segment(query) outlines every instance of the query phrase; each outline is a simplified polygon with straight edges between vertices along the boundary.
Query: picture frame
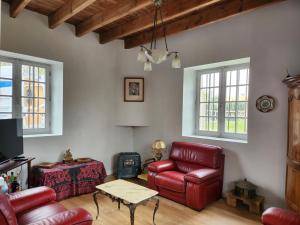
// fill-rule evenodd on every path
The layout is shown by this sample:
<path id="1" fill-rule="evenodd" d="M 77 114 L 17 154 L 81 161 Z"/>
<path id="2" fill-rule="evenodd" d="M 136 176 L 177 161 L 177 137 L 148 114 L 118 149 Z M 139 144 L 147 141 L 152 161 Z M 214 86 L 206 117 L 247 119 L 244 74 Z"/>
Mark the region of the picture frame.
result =
<path id="1" fill-rule="evenodd" d="M 142 77 L 124 77 L 124 102 L 144 102 L 144 78 Z"/>

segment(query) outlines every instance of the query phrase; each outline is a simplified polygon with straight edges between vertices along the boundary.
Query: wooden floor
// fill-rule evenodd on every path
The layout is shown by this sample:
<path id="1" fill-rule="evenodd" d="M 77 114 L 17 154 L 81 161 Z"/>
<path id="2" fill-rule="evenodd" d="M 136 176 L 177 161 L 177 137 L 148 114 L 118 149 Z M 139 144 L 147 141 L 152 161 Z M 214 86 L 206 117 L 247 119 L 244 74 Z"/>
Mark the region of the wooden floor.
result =
<path id="1" fill-rule="evenodd" d="M 219 200 L 200 212 L 195 211 L 189 208 L 161 197 L 160 206 L 156 216 L 156 225 L 257 225 L 261 224 L 259 221 L 259 217 L 240 210 L 229 207 L 224 203 L 224 200 Z M 128 208 L 122 205 L 120 212 L 117 208 L 117 203 L 112 201 L 107 197 L 99 195 L 100 213 L 99 219 L 92 224 L 97 225 L 130 225 Z M 65 207 L 70 208 L 82 207 L 91 213 L 95 220 L 96 210 L 91 194 L 78 197 L 75 197 L 61 202 Z M 135 221 L 135 225 L 152 225 L 152 215 L 154 207 L 153 203 L 149 202 L 146 206 L 138 206 L 136 210 Z"/>

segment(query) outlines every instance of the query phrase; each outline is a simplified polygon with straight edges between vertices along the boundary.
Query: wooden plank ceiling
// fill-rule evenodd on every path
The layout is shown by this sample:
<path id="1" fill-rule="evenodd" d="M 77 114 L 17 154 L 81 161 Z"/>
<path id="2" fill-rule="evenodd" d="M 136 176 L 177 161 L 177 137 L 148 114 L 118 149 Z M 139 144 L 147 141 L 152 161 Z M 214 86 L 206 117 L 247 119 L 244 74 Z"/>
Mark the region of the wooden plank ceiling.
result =
<path id="1" fill-rule="evenodd" d="M 116 39 L 120 39 L 124 40 L 125 48 L 132 48 L 147 43 L 151 41 L 151 33 L 153 24 L 154 8 L 152 0 L 2 0 L 10 4 L 10 13 L 11 17 L 16 18 L 25 8 L 48 16 L 49 28 L 54 29 L 65 22 L 75 25 L 76 30 L 75 35 L 81 37 L 90 32 L 94 32 L 99 33 L 99 43 L 104 44 Z M 273 3 L 285 1 L 287 0 L 164 0 L 162 8 L 163 17 L 166 23 L 166 33 L 169 35 L 210 23 L 260 7 Z M 163 37 L 163 30 L 159 20 L 159 25 L 157 33 L 158 37 Z"/>

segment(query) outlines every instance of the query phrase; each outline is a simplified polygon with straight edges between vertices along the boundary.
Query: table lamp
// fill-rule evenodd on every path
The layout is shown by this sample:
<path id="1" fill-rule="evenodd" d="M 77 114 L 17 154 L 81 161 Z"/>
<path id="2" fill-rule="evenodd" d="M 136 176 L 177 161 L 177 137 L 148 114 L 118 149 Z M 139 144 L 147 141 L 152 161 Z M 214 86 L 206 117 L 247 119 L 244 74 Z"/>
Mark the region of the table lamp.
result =
<path id="1" fill-rule="evenodd" d="M 156 140 L 152 145 L 152 149 L 153 157 L 154 157 L 156 161 L 160 161 L 163 155 L 163 153 L 166 149 L 166 145 L 164 141 L 160 140 Z"/>

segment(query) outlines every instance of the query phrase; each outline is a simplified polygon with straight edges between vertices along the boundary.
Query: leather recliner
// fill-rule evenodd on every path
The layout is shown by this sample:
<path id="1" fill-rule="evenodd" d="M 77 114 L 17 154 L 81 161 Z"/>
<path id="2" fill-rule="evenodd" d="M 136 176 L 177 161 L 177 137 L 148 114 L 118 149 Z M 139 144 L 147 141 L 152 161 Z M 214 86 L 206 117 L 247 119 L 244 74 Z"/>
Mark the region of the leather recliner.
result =
<path id="1" fill-rule="evenodd" d="M 294 212 L 284 209 L 272 207 L 272 208 L 267 209 L 263 214 L 262 217 L 262 223 L 265 225 L 300 225 L 300 215 Z"/>
<path id="2" fill-rule="evenodd" d="M 172 145 L 169 160 L 165 160 L 152 163 L 148 165 L 148 187 L 159 192 L 160 195 L 185 205 L 196 210 L 201 210 L 208 204 L 222 197 L 223 178 L 224 172 L 224 156 L 222 148 L 215 146 L 184 142 L 174 142 Z"/>
<path id="3" fill-rule="evenodd" d="M 51 188 L 45 187 L 40 187 L 31 189 L 7 195 L 5 194 L 0 194 L 0 225 L 39 225 L 43 224 L 60 225 L 92 225 L 93 220 L 91 215 L 85 210 L 80 208 L 68 210 L 63 206 L 56 202 L 56 193 Z"/>

